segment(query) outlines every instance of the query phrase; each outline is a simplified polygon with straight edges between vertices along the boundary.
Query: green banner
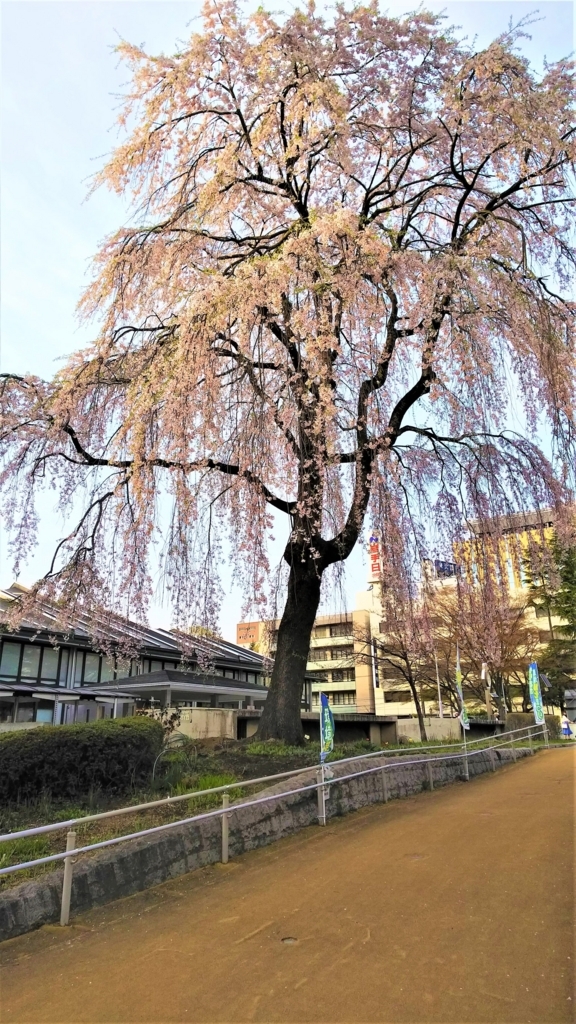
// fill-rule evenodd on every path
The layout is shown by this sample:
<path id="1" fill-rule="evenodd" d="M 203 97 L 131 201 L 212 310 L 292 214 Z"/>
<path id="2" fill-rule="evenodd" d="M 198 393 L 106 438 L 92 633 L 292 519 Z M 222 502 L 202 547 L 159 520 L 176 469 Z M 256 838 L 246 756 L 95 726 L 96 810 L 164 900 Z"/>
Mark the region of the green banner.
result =
<path id="1" fill-rule="evenodd" d="M 334 747 L 334 735 L 335 731 L 334 720 L 327 696 L 323 692 L 320 695 L 321 700 L 320 713 L 320 759 L 322 763 Z"/>

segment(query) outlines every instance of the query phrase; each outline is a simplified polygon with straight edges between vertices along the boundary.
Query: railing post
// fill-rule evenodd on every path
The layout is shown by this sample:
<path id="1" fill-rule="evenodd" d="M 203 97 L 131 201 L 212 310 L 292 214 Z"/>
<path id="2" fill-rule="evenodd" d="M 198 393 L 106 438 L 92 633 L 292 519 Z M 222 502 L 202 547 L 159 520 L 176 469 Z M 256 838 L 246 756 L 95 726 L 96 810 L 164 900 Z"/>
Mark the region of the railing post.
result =
<path id="1" fill-rule="evenodd" d="M 545 747 L 549 748 L 548 728 L 546 723 L 544 723 L 544 727 L 543 728 Z"/>
<path id="2" fill-rule="evenodd" d="M 489 749 L 489 753 L 491 765 L 491 768 L 492 772 L 496 772 L 495 754 L 494 750 L 491 746 Z"/>
<path id="3" fill-rule="evenodd" d="M 69 922 L 73 865 L 73 857 L 67 857 L 64 862 L 64 871 L 61 904 L 60 926 L 67 926 Z M 70 852 L 76 848 L 76 831 L 70 831 L 67 833 L 66 852 Z"/>
<path id="4" fill-rule="evenodd" d="M 469 774 L 468 755 L 466 750 L 463 757 L 464 767 L 464 780 L 469 782 Z"/>
<path id="5" fill-rule="evenodd" d="M 530 752 L 533 756 L 534 752 L 532 737 L 532 729 L 533 728 L 529 727 L 528 732 L 528 736 Z"/>
<path id="6" fill-rule="evenodd" d="M 429 790 L 433 792 L 434 786 L 432 767 L 432 763 L 429 759 L 426 763 L 429 787 Z"/>
<path id="7" fill-rule="evenodd" d="M 382 783 L 383 793 L 383 799 L 386 804 L 389 800 L 389 792 L 388 781 L 385 767 L 382 767 L 381 770 Z"/>
<path id="8" fill-rule="evenodd" d="M 514 741 L 513 740 L 511 744 L 511 748 L 512 756 L 515 763 L 517 759 L 517 754 L 516 750 L 514 746 Z"/>
<path id="9" fill-rule="evenodd" d="M 323 764 L 317 772 L 318 786 L 317 792 L 318 794 L 318 821 L 319 825 L 324 826 L 326 822 L 325 793 L 324 786 L 324 775 Z"/>
<path id="10" fill-rule="evenodd" d="M 229 858 L 229 825 L 228 814 L 224 813 L 221 818 L 222 844 L 221 862 L 227 865 Z M 229 793 L 225 792 L 222 797 L 222 808 L 228 808 L 230 800 Z"/>

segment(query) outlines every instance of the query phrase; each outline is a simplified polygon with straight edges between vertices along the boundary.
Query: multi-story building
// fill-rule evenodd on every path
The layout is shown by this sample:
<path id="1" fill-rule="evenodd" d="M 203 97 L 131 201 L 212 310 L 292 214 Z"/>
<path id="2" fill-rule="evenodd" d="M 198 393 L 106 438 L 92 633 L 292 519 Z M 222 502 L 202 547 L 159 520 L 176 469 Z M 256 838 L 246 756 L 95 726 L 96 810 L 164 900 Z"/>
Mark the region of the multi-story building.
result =
<path id="1" fill-rule="evenodd" d="M 339 712 L 374 714 L 404 718 L 416 716 L 416 709 L 409 686 L 399 669 L 378 657 L 378 642 L 385 637 L 381 597 L 381 556 L 377 537 L 371 537 L 369 547 L 368 590 L 356 594 L 355 611 L 317 617 L 312 634 L 307 671 L 315 677 L 312 686 L 312 709 L 318 708 L 320 691 L 328 695 L 331 705 Z M 458 579 L 468 568 L 465 563 L 478 562 L 495 537 L 501 565 L 506 575 L 511 600 L 527 602 L 526 617 L 538 632 L 542 646 L 548 642 L 550 631 L 559 620 L 552 618 L 549 622 L 548 612 L 529 606 L 526 576 L 521 565 L 532 544 L 550 540 L 555 520 L 550 509 L 539 513 L 524 513 L 490 520 L 470 522 L 470 537 L 454 555 L 455 561 L 433 559 L 422 565 L 427 583 L 433 592 L 448 594 L 456 589 Z M 237 627 L 237 643 L 274 658 L 279 620 L 270 622 L 258 621 L 240 623 Z M 424 714 L 439 715 L 439 702 L 433 687 L 427 686 L 421 700 Z M 474 696 L 479 712 L 485 706 Z M 464 697 L 473 697 L 464 685 Z M 451 713 L 447 704 L 443 709 L 446 716 Z"/>
<path id="2" fill-rule="evenodd" d="M 362 655 L 370 626 L 368 613 L 363 608 L 355 611 L 318 616 L 315 621 L 312 633 L 307 672 L 312 681 L 311 705 L 313 710 L 318 710 L 320 691 L 326 693 L 332 706 L 340 713 L 360 714 L 375 713 L 373 671 L 371 663 Z M 238 623 L 237 628 L 237 644 L 256 650 L 271 659 L 275 657 L 279 623 L 279 619 L 268 622 L 262 621 Z"/>

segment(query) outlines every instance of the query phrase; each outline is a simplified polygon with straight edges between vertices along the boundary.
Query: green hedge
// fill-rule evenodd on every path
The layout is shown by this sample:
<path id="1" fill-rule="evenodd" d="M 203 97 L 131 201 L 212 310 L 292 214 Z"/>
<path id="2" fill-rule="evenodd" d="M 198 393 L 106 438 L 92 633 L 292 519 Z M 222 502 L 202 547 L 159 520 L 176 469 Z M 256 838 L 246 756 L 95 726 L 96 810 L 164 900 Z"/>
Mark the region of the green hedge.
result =
<path id="1" fill-rule="evenodd" d="M 113 794 L 127 792 L 133 787 L 149 782 L 154 761 L 161 748 L 163 733 L 161 724 L 147 717 L 134 717 L 67 726 L 45 726 L 23 731 L 0 733 L 0 805 L 38 798 L 44 793 L 54 799 L 72 799 L 85 796 L 92 790 Z"/>

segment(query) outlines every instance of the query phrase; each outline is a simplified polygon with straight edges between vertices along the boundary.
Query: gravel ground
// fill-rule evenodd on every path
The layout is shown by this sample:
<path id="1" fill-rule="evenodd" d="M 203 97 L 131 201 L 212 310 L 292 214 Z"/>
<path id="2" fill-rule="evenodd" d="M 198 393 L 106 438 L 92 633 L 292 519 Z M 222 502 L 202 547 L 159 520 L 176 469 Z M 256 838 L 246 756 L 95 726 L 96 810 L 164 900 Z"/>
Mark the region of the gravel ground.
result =
<path id="1" fill-rule="evenodd" d="M 242 1024 L 249 1021 L 284 1024 L 533 1024 L 562 1024 L 573 1020 L 574 750 L 550 750 L 480 779 L 357 812 L 322 829 L 315 827 L 225 865 L 212 866 L 84 916 L 68 929 L 49 927 L 3 944 L 0 1013 L 3 1024 L 90 1024 L 194 1022 L 201 1024 Z"/>

